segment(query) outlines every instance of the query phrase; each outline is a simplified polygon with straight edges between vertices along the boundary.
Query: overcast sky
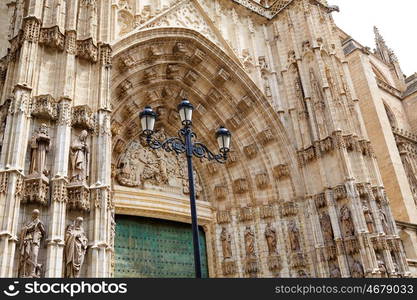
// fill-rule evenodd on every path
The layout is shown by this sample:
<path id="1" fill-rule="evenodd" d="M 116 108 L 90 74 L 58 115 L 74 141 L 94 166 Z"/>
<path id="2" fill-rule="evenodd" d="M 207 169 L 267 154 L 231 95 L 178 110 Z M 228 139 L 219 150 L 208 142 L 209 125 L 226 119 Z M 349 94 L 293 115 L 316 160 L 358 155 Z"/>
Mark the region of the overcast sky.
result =
<path id="1" fill-rule="evenodd" d="M 364 46 L 368 46 L 372 49 L 375 49 L 373 26 L 377 26 L 380 32 L 383 36 L 388 46 L 393 49 L 399 60 L 404 73 L 408 76 L 417 71 L 417 0 L 328 0 L 328 4 L 340 6 L 340 13 L 334 12 L 333 15 L 338 26 Z"/>

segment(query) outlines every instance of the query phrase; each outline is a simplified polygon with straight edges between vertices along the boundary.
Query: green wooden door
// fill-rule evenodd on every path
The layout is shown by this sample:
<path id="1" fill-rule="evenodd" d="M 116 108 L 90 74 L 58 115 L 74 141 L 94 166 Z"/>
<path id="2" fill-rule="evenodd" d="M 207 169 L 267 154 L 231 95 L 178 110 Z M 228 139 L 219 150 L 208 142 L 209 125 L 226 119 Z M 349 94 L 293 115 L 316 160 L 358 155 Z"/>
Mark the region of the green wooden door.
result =
<path id="1" fill-rule="evenodd" d="M 119 215 L 116 215 L 116 222 L 115 249 L 115 277 L 156 278 L 191 277 L 195 277 L 192 235 L 191 225 L 187 224 L 157 219 Z M 200 243 L 202 267 L 202 273 L 203 277 L 208 277 L 205 235 L 200 227 Z"/>

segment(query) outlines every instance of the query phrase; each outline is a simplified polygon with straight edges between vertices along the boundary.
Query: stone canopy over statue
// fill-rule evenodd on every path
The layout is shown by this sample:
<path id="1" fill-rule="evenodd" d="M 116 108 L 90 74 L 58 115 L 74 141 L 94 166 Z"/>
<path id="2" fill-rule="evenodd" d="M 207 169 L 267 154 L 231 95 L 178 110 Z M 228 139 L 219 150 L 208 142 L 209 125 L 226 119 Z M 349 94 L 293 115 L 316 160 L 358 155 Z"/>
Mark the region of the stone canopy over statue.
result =
<path id="1" fill-rule="evenodd" d="M 19 269 L 18 271 L 19 277 L 30 278 L 39 278 L 41 272 L 42 266 L 38 262 L 38 257 L 40 246 L 41 241 L 46 234 L 45 228 L 43 222 L 40 220 L 39 215 L 40 214 L 39 210 L 35 209 L 32 213 L 32 220 L 25 225 L 22 229 L 20 235 L 19 258 Z"/>
<path id="2" fill-rule="evenodd" d="M 65 278 L 75 278 L 79 277 L 81 268 L 83 264 L 85 255 L 87 250 L 87 244 L 88 240 L 82 227 L 83 221 L 83 217 L 77 217 L 73 223 L 69 225 L 66 230 L 65 245 L 65 250 L 64 254 L 65 260 Z"/>
<path id="3" fill-rule="evenodd" d="M 117 165 L 116 178 L 120 185 L 131 187 L 137 187 L 139 186 L 147 188 L 175 187 L 180 189 L 181 193 L 188 194 L 188 178 L 185 157 L 181 157 L 182 154 L 178 155 L 174 153 L 168 153 L 163 150 L 154 150 L 147 146 L 144 140 L 135 139 L 131 142 L 124 153 L 120 157 Z M 195 186 L 197 197 L 200 196 L 202 189 L 198 175 L 195 171 Z M 163 129 L 154 134 L 155 139 L 162 140 L 166 139 L 166 135 Z"/>

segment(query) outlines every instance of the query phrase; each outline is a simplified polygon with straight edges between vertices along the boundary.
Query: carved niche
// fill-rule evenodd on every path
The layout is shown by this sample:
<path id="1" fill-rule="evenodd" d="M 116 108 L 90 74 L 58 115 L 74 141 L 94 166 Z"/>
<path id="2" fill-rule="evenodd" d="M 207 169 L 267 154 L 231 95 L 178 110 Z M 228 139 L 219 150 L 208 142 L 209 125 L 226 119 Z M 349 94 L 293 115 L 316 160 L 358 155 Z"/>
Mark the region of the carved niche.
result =
<path id="1" fill-rule="evenodd" d="M 147 146 L 144 140 L 135 139 L 127 145 L 126 149 L 119 157 L 116 170 L 116 178 L 119 184 L 128 187 L 141 187 L 153 189 L 160 189 L 179 192 L 185 194 L 189 194 L 188 182 L 188 178 L 186 162 L 177 155 L 171 152 L 166 152 L 162 149 L 154 150 Z M 198 174 L 194 172 L 195 186 L 195 190 L 197 198 L 201 196 L 202 188 Z M 155 138 L 159 140 L 163 140 L 167 137 L 163 129 L 155 133 Z"/>

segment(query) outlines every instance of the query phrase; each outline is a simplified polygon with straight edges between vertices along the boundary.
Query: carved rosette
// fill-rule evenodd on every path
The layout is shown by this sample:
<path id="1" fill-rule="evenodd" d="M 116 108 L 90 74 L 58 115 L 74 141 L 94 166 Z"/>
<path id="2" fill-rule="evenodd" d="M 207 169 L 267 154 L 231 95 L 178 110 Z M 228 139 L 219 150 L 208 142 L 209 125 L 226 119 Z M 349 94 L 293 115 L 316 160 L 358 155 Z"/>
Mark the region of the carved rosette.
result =
<path id="1" fill-rule="evenodd" d="M 55 27 L 47 28 L 43 28 L 40 30 L 40 34 L 39 43 L 49 47 L 55 48 L 61 51 L 65 50 L 65 36 L 64 34 L 60 32 L 59 26 L 53 26 Z"/>
<path id="2" fill-rule="evenodd" d="M 94 43 L 92 38 L 88 38 L 90 39 L 82 40 L 77 40 L 76 43 L 76 56 L 87 60 L 95 64 L 98 60 L 98 48 Z"/>
<path id="3" fill-rule="evenodd" d="M 90 194 L 89 189 L 86 185 L 80 184 L 69 184 L 68 186 L 67 184 L 68 196 L 68 206 L 67 206 L 69 210 L 78 210 L 88 212 L 90 211 L 90 207 L 89 194 Z"/>
<path id="4" fill-rule="evenodd" d="M 74 106 L 72 112 L 72 126 L 74 127 L 78 127 L 89 130 L 93 130 L 95 126 L 95 122 L 93 114 L 91 108 L 87 105 L 82 105 L 80 106 Z"/>
<path id="5" fill-rule="evenodd" d="M 24 193 L 21 202 L 24 203 L 36 203 L 47 207 L 48 202 L 49 184 L 49 180 L 43 175 L 39 177 L 26 179 L 24 185 Z"/>
<path id="6" fill-rule="evenodd" d="M 52 96 L 48 94 L 49 95 L 41 95 L 34 97 L 33 96 L 32 103 L 31 112 L 32 116 L 34 116 L 40 118 L 52 120 L 56 120 L 58 116 L 58 109 L 57 104 Z"/>

